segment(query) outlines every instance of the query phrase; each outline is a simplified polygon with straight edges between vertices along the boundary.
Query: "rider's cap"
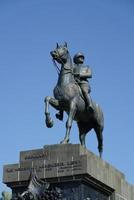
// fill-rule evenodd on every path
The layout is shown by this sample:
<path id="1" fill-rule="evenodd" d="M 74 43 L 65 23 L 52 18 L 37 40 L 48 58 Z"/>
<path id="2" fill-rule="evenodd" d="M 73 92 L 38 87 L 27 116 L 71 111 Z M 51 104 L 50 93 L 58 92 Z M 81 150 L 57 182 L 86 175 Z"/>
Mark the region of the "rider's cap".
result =
<path id="1" fill-rule="evenodd" d="M 74 63 L 78 62 L 77 61 L 77 58 L 82 57 L 83 57 L 83 60 L 85 58 L 83 53 L 79 52 L 75 54 L 73 58 Z"/>

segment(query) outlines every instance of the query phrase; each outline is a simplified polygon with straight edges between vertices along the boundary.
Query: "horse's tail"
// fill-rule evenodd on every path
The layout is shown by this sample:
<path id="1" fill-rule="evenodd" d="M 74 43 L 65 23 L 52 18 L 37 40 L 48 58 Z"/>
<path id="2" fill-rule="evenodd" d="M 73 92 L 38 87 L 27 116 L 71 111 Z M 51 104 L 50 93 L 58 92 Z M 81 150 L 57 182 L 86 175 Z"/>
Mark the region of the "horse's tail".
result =
<path id="1" fill-rule="evenodd" d="M 104 116 L 102 110 L 98 104 L 94 102 L 93 101 L 93 106 L 95 109 L 95 117 L 98 123 L 98 125 L 102 127 L 103 129 L 104 127 Z"/>

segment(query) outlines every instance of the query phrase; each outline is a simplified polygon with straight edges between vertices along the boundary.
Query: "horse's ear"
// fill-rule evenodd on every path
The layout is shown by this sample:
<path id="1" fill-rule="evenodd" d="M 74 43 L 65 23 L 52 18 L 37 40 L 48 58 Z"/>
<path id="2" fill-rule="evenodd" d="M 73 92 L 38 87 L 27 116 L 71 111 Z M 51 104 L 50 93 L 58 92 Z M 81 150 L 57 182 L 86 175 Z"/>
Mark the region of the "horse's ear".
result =
<path id="1" fill-rule="evenodd" d="M 64 45 L 67 49 L 67 42 L 64 42 Z"/>
<path id="2" fill-rule="evenodd" d="M 57 43 L 56 42 L 56 47 L 59 48 L 59 44 Z"/>

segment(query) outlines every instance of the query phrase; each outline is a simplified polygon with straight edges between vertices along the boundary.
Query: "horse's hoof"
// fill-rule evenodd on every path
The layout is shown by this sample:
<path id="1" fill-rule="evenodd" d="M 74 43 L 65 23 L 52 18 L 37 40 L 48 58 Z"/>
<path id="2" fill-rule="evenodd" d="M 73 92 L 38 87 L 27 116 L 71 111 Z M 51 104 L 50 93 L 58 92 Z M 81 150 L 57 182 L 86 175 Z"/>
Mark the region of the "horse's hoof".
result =
<path id="1" fill-rule="evenodd" d="M 102 145 L 100 148 L 100 146 L 98 147 L 99 153 L 100 158 L 102 158 L 103 149 Z"/>
<path id="2" fill-rule="evenodd" d="M 52 120 L 47 121 L 49 120 L 46 120 L 46 125 L 48 128 L 52 128 L 54 124 L 53 120 L 51 119 Z"/>
<path id="3" fill-rule="evenodd" d="M 61 144 L 68 144 L 69 142 L 69 138 L 68 140 L 64 140 L 59 143 Z"/>
<path id="4" fill-rule="evenodd" d="M 86 145 L 85 144 L 81 144 L 83 148 L 87 149 L 86 148 Z"/>
<path id="5" fill-rule="evenodd" d="M 103 151 L 99 152 L 99 156 L 102 160 L 102 152 Z"/>

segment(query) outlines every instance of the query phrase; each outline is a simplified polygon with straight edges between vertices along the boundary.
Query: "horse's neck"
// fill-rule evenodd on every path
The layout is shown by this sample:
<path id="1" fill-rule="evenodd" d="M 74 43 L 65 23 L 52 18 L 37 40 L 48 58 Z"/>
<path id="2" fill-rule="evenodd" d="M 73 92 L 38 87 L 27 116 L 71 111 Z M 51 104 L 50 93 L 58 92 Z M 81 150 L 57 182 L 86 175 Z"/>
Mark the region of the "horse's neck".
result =
<path id="1" fill-rule="evenodd" d="M 72 62 L 70 58 L 69 58 L 67 62 L 64 64 L 62 64 L 61 71 L 59 75 L 58 84 L 58 85 L 63 86 L 68 84 L 69 83 L 74 82 L 74 77 L 72 72 L 73 68 Z"/>

